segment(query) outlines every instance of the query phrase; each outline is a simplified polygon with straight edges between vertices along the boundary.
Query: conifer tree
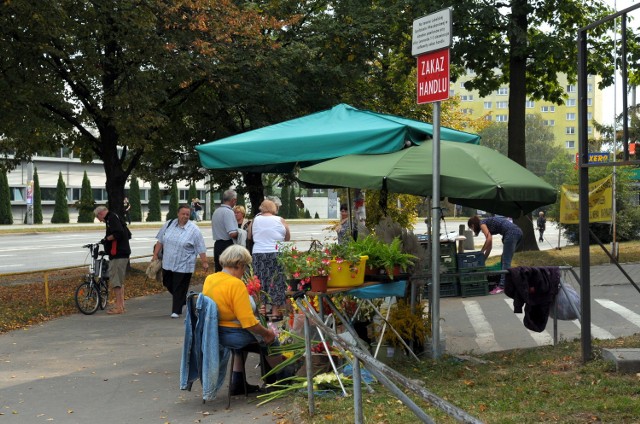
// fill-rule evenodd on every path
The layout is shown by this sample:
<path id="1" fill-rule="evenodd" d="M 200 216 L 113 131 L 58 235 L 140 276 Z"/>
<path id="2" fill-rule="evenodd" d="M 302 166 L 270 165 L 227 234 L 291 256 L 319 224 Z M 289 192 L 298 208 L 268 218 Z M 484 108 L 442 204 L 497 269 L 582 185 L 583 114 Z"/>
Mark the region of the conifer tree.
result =
<path id="1" fill-rule="evenodd" d="M 189 186 L 188 197 L 188 202 L 187 202 L 191 207 L 192 205 L 193 199 L 197 198 L 197 193 L 195 181 L 192 181 Z M 195 219 L 195 210 L 192 210 L 192 215 L 191 213 L 190 218 L 191 220 Z"/>
<path id="2" fill-rule="evenodd" d="M 160 191 L 158 182 L 155 178 L 151 181 L 151 185 L 148 205 L 149 209 L 147 219 L 148 222 L 152 222 L 161 221 Z"/>
<path id="3" fill-rule="evenodd" d="M 33 224 L 43 224 L 42 202 L 42 198 L 38 175 L 37 168 L 34 168 L 34 172 L 33 179 L 34 183 L 33 192 Z"/>
<path id="4" fill-rule="evenodd" d="M 290 218 L 296 219 L 301 217 L 302 211 L 300 211 L 297 205 L 296 200 L 296 194 L 295 187 L 291 185 L 289 193 L 289 199 L 283 199 L 283 203 L 288 203 L 288 207 L 290 216 Z"/>
<path id="5" fill-rule="evenodd" d="M 0 175 L 0 225 L 9 225 L 13 224 L 13 218 L 11 208 L 10 192 L 6 170 L 3 169 Z"/>
<path id="6" fill-rule="evenodd" d="M 319 215 L 317 211 L 314 216 L 314 219 L 319 219 Z M 306 209 L 305 216 L 308 215 L 310 219 L 310 213 L 308 209 Z"/>
<path id="7" fill-rule="evenodd" d="M 64 182 L 63 177 L 60 171 L 56 189 L 55 203 L 54 212 L 50 223 L 69 223 L 69 215 L 67 195 L 67 191 L 66 186 Z"/>
<path id="8" fill-rule="evenodd" d="M 179 194 L 177 186 L 176 180 L 173 180 L 170 191 L 170 196 L 169 209 L 166 218 L 167 221 L 172 219 L 176 219 L 178 210 L 179 202 Z"/>
<path id="9" fill-rule="evenodd" d="M 89 178 L 85 169 L 83 177 L 80 201 L 76 202 L 76 206 L 79 212 L 78 219 L 78 223 L 93 223 L 95 218 L 93 211 L 95 207 L 95 203 Z"/>
<path id="10" fill-rule="evenodd" d="M 131 222 L 142 222 L 142 217 L 140 195 L 140 190 L 138 181 L 136 177 L 132 175 L 131 179 L 128 197 L 131 208 L 129 214 Z"/>
<path id="11" fill-rule="evenodd" d="M 292 218 L 288 203 L 289 191 L 289 187 L 287 186 L 283 186 L 280 193 L 282 206 L 279 209 L 278 214 L 285 219 Z"/>

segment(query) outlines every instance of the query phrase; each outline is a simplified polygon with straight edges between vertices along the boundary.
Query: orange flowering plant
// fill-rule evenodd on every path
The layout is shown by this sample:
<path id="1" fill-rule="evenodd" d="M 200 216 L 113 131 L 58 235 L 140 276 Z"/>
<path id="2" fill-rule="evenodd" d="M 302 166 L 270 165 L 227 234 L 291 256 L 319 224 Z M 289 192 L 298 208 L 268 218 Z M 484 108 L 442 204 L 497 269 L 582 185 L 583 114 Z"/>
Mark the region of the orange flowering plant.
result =
<path id="1" fill-rule="evenodd" d="M 265 308 L 264 304 L 264 300 L 268 299 L 268 294 L 262 290 L 261 282 L 258 276 L 254 274 L 253 269 L 250 265 L 242 279 L 252 300 L 255 305 L 255 310 L 262 324 L 266 324 L 266 320 L 265 317 L 266 311 L 262 310 Z"/>

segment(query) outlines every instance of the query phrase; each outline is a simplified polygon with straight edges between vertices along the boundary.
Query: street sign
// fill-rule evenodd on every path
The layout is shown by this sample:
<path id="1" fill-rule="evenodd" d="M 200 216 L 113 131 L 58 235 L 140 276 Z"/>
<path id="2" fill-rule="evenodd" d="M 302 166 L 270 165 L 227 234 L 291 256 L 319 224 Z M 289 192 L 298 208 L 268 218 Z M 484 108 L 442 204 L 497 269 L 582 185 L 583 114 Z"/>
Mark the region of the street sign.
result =
<path id="1" fill-rule="evenodd" d="M 418 19 L 414 20 L 413 24 L 412 45 L 412 55 L 417 56 L 429 52 L 451 47 L 452 33 L 452 29 L 451 8 L 447 8 L 437 12 Z"/>
<path id="2" fill-rule="evenodd" d="M 417 104 L 429 103 L 449 99 L 450 78 L 449 66 L 449 48 L 433 52 L 422 55 L 417 58 Z"/>

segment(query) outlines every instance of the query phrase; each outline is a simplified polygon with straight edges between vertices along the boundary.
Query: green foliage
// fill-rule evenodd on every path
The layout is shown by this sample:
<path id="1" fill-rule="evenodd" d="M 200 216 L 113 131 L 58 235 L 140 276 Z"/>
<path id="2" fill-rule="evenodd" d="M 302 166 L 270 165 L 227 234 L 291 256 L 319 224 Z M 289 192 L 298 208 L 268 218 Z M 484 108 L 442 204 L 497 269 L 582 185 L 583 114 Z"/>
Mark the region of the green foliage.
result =
<path id="1" fill-rule="evenodd" d="M 157 179 L 151 179 L 151 185 L 150 192 L 149 196 L 147 222 L 154 222 L 161 221 L 161 204 L 159 184 Z"/>
<path id="2" fill-rule="evenodd" d="M 367 214 L 366 217 L 366 226 L 369 230 L 373 230 L 378 223 L 385 217 L 389 217 L 393 221 L 398 223 L 402 228 L 413 229 L 415 220 L 417 216 L 417 207 L 423 201 L 420 197 L 406 194 L 388 193 L 384 205 L 384 209 L 381 205 L 381 192 L 376 190 L 367 190 L 365 196 L 365 202 Z M 400 207 L 397 206 L 400 202 Z"/>
<path id="3" fill-rule="evenodd" d="M 7 175 L 7 171 L 3 169 L 0 173 L 0 225 L 9 225 L 13 224 L 13 218 L 11 209 L 10 192 Z"/>
<path id="4" fill-rule="evenodd" d="M 289 192 L 290 189 L 289 186 L 283 186 L 281 190 L 280 196 L 282 204 L 282 205 L 279 210 L 279 215 L 284 218 L 289 219 L 287 218 L 292 218 L 292 215 L 290 210 L 290 206 L 288 202 Z"/>
<path id="5" fill-rule="evenodd" d="M 399 266 L 404 272 L 415 263 L 418 258 L 410 253 L 403 253 L 401 237 L 394 238 L 390 243 L 386 243 L 376 236 L 372 234 L 348 243 L 352 249 L 362 255 L 368 255 L 367 266 L 373 268 L 384 268 L 388 275 L 394 275 L 394 266 Z"/>
<path id="6" fill-rule="evenodd" d="M 288 204 L 289 213 L 291 218 L 295 219 L 300 218 L 300 212 L 296 202 L 296 197 L 295 186 L 291 186 L 288 197 L 283 197 L 283 204 Z"/>
<path id="7" fill-rule="evenodd" d="M 38 175 L 37 168 L 34 168 L 34 175 L 33 177 L 34 181 L 33 204 L 33 224 L 43 224 L 42 203 L 42 198 Z"/>
<path id="8" fill-rule="evenodd" d="M 66 186 L 63 179 L 62 173 L 60 172 L 57 184 L 56 191 L 54 212 L 50 223 L 69 223 L 69 216 L 67 195 L 67 191 Z"/>
<path id="9" fill-rule="evenodd" d="M 130 186 L 128 194 L 129 202 L 131 206 L 129 213 L 130 218 L 131 222 L 142 222 L 142 212 L 140 196 L 140 190 L 138 180 L 135 175 L 131 177 Z"/>
<path id="10" fill-rule="evenodd" d="M 527 115 L 526 119 L 525 138 L 525 147 L 527 163 L 527 169 L 540 177 L 544 176 L 547 171 L 548 164 L 555 158 L 564 156 L 564 150 L 559 146 L 555 142 L 554 136 L 547 126 L 543 125 L 543 121 L 540 115 L 536 114 L 534 115 Z M 477 133 L 482 137 L 481 144 L 497 151 L 506 156 L 508 155 L 508 131 L 507 124 L 503 123 L 492 123 Z"/>
<path id="11" fill-rule="evenodd" d="M 169 209 L 166 218 L 167 221 L 172 219 L 176 219 L 179 205 L 179 192 L 177 186 L 177 182 L 173 179 L 170 190 L 170 194 Z"/>
<path id="12" fill-rule="evenodd" d="M 81 194 L 80 200 L 75 203 L 76 208 L 79 210 L 78 223 L 93 223 L 95 219 L 94 213 L 95 205 L 91 185 L 85 169 L 83 176 Z"/>

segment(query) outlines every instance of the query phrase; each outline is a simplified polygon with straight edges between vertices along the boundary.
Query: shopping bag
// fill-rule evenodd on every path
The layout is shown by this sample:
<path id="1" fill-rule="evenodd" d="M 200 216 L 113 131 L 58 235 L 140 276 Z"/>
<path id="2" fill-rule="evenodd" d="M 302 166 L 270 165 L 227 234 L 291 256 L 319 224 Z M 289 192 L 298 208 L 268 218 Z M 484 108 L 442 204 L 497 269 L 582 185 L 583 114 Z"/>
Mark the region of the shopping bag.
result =
<path id="1" fill-rule="evenodd" d="M 556 297 L 556 306 L 551 308 L 550 315 L 553 318 L 555 314 L 558 320 L 574 320 L 579 318 L 578 312 L 580 311 L 580 297 L 573 287 L 565 283 L 560 289 Z"/>

